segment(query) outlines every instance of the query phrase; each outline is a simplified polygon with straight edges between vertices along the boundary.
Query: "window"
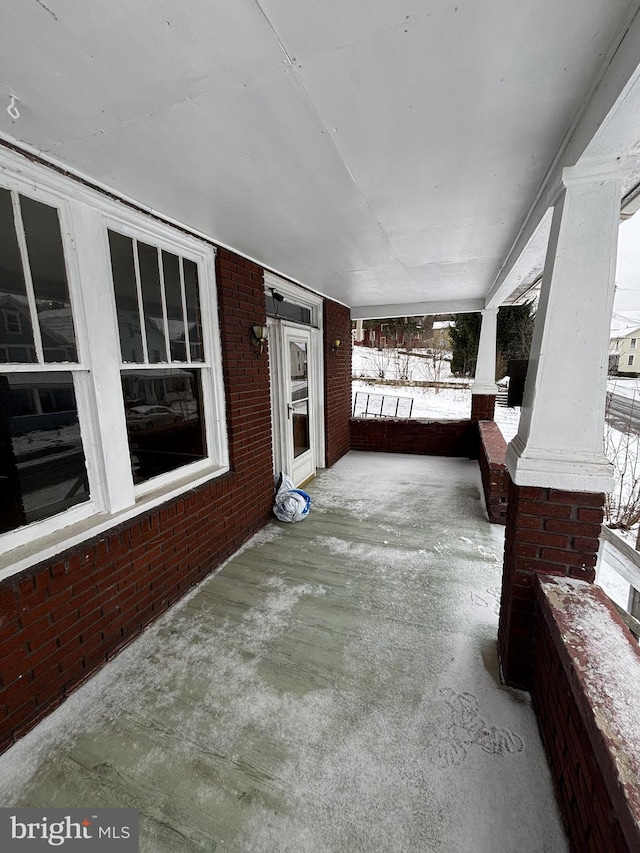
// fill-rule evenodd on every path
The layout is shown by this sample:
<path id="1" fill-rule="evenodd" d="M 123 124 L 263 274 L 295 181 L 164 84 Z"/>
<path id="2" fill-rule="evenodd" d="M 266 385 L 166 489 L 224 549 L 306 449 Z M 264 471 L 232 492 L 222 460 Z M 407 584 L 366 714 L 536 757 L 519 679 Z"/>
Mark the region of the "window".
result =
<path id="1" fill-rule="evenodd" d="M 8 334 L 17 335 L 22 334 L 22 323 L 20 315 L 17 311 L 14 311 L 5 309 L 3 310 L 5 330 Z"/>
<path id="2" fill-rule="evenodd" d="M 0 355 L 5 364 L 21 364 L 22 371 L 0 373 L 0 470 L 3 511 L 0 515 L 0 533 L 58 514 L 62 510 L 89 500 L 89 488 L 76 399 L 74 370 L 79 368 L 59 218 L 57 209 L 16 192 L 0 187 L 0 302 L 5 323 L 0 328 Z M 42 369 L 62 362 L 69 362 L 73 369 Z"/>
<path id="3" fill-rule="evenodd" d="M 628 360 L 627 362 L 628 366 L 633 366 L 634 362 L 634 356 L 633 354 L 628 356 Z"/>
<path id="4" fill-rule="evenodd" d="M 122 364 L 122 384 L 133 479 L 136 484 L 206 458 L 206 434 L 202 398 L 203 353 L 197 265 L 192 260 L 109 229 L 109 243 L 116 302 Z M 127 368 L 127 364 L 136 364 L 135 369 Z"/>
<path id="5" fill-rule="evenodd" d="M 82 442 L 72 373 L 34 373 L 0 376 L 0 408 L 2 412 L 0 431 L 4 453 L 0 465 L 3 475 L 3 512 L 0 516 L 0 533 L 55 515 L 64 510 L 89 500 L 88 476 Z"/>
<path id="6" fill-rule="evenodd" d="M 89 536 L 228 469 L 214 270 L 214 250 L 200 241 L 137 213 L 88 188 L 81 188 L 37 165 L 20 163 L 12 175 L 12 154 L 4 154 L 0 176 L 0 515 L 1 553 L 43 537 L 68 538 L 75 522 L 83 522 L 78 537 Z M 1 565 L 12 566 L 6 555 Z"/>
<path id="7" fill-rule="evenodd" d="M 296 304 L 285 299 L 275 288 L 271 288 L 271 292 L 266 294 L 266 311 L 267 315 L 280 319 L 286 319 L 303 324 L 311 325 L 312 321 L 312 313 L 309 308 Z"/>
<path id="8" fill-rule="evenodd" d="M 635 349 L 636 347 L 637 338 L 631 338 L 630 343 L 630 347 L 631 349 Z"/>

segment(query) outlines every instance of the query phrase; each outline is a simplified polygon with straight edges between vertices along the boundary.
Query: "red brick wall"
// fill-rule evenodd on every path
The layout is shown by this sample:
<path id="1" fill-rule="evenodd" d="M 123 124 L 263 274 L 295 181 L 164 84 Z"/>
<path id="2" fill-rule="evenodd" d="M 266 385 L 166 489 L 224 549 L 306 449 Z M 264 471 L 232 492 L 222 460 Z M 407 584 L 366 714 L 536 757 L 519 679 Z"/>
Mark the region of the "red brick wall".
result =
<path id="1" fill-rule="evenodd" d="M 472 400 L 471 419 L 474 421 L 493 421 L 495 413 L 495 407 L 496 395 L 472 394 Z"/>
<path id="2" fill-rule="evenodd" d="M 509 476 L 504 462 L 507 444 L 498 425 L 493 421 L 478 421 L 479 439 L 479 463 L 487 512 L 491 522 L 505 524 L 507 512 L 507 501 Z"/>
<path id="3" fill-rule="evenodd" d="M 329 300 L 324 301 L 324 336 L 325 384 L 325 452 L 327 468 L 332 465 L 350 449 L 349 421 L 351 413 L 351 378 L 352 372 L 351 321 L 349 308 Z M 336 339 L 340 340 L 340 346 L 335 352 L 332 347 Z"/>
<path id="4" fill-rule="evenodd" d="M 249 343 L 250 326 L 266 322 L 262 268 L 223 249 L 216 258 L 229 441 L 232 471 L 206 485 L 0 584 L 0 750 L 9 746 L 65 698 L 76 687 L 249 538 L 269 519 L 273 493 L 268 358 L 266 350 L 260 357 Z"/>
<path id="5" fill-rule="evenodd" d="M 594 711 L 584 685 L 583 669 L 585 665 L 598 667 L 598 661 L 585 659 L 581 641 L 574 647 L 575 626 L 561 625 L 538 583 L 537 599 L 540 612 L 539 625 L 536 638 L 535 669 L 532 698 L 555 786 L 558 800 L 568 833 L 572 853 L 595 851 L 599 853 L 629 853 L 640 850 L 640 828 L 630 811 L 617 768 L 619 756 L 615 754 L 595 721 Z M 610 618 L 621 625 L 622 633 L 627 632 L 603 592 L 596 587 L 590 587 L 590 594 L 598 597 L 610 612 Z M 637 647 L 629 633 L 628 642 Z M 637 797 L 638 779 L 635 785 Z"/>
<path id="6" fill-rule="evenodd" d="M 536 574 L 568 577 L 594 581 L 604 501 L 604 494 L 559 491 L 547 488 L 516 486 L 509 477 L 504 562 L 498 643 L 503 675 L 509 685 L 530 690 L 533 673 L 533 654 L 535 619 L 534 583 Z"/>
<path id="7" fill-rule="evenodd" d="M 415 420 L 372 418 L 352 418 L 351 423 L 351 449 L 357 450 L 391 452 L 428 455 L 473 457 L 477 443 L 477 433 L 470 420 L 458 421 L 442 421 L 426 422 Z"/>

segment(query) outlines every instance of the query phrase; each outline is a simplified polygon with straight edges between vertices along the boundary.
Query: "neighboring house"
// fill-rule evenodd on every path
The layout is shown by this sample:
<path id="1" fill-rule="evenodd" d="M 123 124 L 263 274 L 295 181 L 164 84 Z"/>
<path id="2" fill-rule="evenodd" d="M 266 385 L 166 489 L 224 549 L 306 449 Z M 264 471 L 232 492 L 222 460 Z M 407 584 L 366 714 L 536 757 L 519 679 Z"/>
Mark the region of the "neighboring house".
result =
<path id="1" fill-rule="evenodd" d="M 640 373 L 640 325 L 632 328 L 619 331 L 616 335 L 611 337 L 609 353 L 609 373 L 626 374 L 635 374 Z"/>
<path id="2" fill-rule="evenodd" d="M 451 320 L 446 320 L 442 321 L 435 321 L 433 324 L 433 338 L 431 345 L 433 348 L 441 351 L 451 349 L 450 329 L 455 326 L 455 321 Z"/>

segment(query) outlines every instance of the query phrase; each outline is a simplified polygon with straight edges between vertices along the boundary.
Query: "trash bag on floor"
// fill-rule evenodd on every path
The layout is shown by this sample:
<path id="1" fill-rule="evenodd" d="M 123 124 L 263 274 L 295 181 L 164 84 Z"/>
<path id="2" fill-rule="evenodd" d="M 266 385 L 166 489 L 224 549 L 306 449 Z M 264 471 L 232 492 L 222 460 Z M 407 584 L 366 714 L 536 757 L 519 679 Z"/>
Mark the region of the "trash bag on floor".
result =
<path id="1" fill-rule="evenodd" d="M 276 484 L 276 493 L 273 511 L 276 517 L 280 520 L 286 522 L 296 522 L 305 518 L 309 511 L 311 503 L 311 497 L 305 492 L 296 488 L 291 478 L 281 472 Z"/>

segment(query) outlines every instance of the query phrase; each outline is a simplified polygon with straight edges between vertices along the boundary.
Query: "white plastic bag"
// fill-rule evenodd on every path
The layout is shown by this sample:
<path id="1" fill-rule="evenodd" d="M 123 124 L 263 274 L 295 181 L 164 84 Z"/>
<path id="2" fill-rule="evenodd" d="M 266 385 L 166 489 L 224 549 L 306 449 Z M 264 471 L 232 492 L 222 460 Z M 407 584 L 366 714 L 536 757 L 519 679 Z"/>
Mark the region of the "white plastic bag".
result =
<path id="1" fill-rule="evenodd" d="M 285 522 L 296 522 L 305 518 L 309 511 L 311 500 L 310 496 L 305 492 L 296 488 L 290 477 L 281 473 L 276 486 L 276 491 L 275 502 L 273 508 L 273 512 L 278 519 Z"/>

